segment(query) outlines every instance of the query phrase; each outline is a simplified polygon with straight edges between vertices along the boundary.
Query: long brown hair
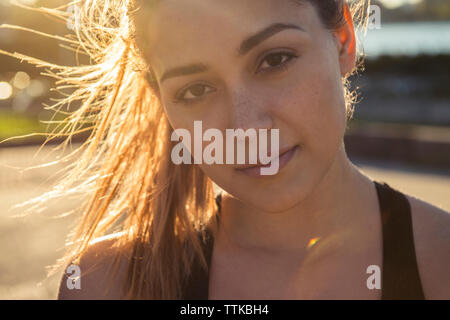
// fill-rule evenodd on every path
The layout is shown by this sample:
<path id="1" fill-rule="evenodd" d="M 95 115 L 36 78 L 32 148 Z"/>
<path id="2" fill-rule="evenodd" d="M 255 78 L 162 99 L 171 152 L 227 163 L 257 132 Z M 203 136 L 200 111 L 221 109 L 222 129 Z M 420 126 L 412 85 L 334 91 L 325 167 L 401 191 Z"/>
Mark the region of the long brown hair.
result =
<path id="1" fill-rule="evenodd" d="M 64 42 L 77 52 L 87 54 L 92 62 L 88 65 L 60 66 L 16 53 L 1 52 L 47 69 L 48 74 L 57 80 L 57 90 L 72 89 L 70 93 L 51 107 L 57 113 L 61 113 L 62 106 L 78 103 L 79 107 L 69 113 L 47 137 L 47 142 L 58 137 L 64 137 L 63 148 L 67 146 L 75 135 L 88 131 L 89 137 L 75 150 L 59 161 L 73 159 L 65 177 L 59 181 L 52 191 L 27 202 L 34 208 L 45 203 L 50 199 L 77 192 L 88 195 L 80 212 L 80 221 L 68 240 L 68 251 L 53 270 L 79 260 L 93 240 L 110 233 L 117 233 L 117 247 L 131 245 L 131 253 L 123 296 L 127 298 L 168 299 L 180 298 L 194 259 L 199 258 L 203 266 L 207 267 L 201 248 L 201 239 L 196 235 L 208 227 L 216 230 L 214 215 L 216 211 L 212 181 L 195 165 L 174 165 L 170 158 L 171 145 L 170 136 L 172 131 L 159 100 L 157 89 L 149 80 L 148 73 L 150 69 L 140 54 L 136 41 L 133 14 L 138 8 L 139 0 L 77 0 L 57 9 L 23 7 L 56 17 L 66 24 L 69 20 L 73 26 L 73 34 L 65 37 L 39 33 Z M 338 27 L 343 21 L 345 0 L 313 1 L 325 25 L 331 29 Z M 355 24 L 361 26 L 365 24 L 369 1 L 357 0 L 348 2 Z M 348 111 L 354 96 L 347 90 Z M 69 14 L 66 9 L 73 5 L 75 14 Z M 3 24 L 2 28 L 20 28 Z M 28 31 L 38 33 L 34 30 L 21 28 Z M 343 78 L 345 89 L 347 77 Z M 118 253 L 116 263 L 120 262 Z"/>

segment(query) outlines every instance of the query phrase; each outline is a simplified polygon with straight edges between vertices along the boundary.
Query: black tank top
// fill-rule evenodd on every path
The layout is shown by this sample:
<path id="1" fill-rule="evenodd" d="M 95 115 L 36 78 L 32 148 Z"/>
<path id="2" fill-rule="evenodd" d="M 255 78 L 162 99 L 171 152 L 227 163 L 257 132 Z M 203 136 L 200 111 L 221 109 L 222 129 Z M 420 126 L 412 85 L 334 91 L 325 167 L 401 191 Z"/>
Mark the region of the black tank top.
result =
<path id="1" fill-rule="evenodd" d="M 382 226 L 383 254 L 382 279 L 382 300 L 406 299 L 411 300 L 418 300 L 425 299 L 418 270 L 415 251 L 410 204 L 404 194 L 392 188 L 387 183 L 374 181 L 376 187 L 379 203 Z M 191 275 L 187 282 L 182 299 L 191 300 L 208 300 L 209 272 L 203 269 L 198 262 L 194 262 Z M 203 247 L 205 256 L 208 263 L 208 270 L 210 265 L 213 248 L 213 238 L 211 233 L 207 231 L 203 236 Z M 219 214 L 221 207 L 221 199 L 220 195 L 215 199 L 218 206 Z"/>

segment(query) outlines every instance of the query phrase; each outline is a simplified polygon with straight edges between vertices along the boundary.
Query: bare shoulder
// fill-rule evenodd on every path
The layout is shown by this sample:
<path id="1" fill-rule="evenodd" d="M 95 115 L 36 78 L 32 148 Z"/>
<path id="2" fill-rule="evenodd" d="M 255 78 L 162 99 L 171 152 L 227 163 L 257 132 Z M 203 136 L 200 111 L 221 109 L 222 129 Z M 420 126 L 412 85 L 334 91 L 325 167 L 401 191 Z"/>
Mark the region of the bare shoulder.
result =
<path id="1" fill-rule="evenodd" d="M 89 246 L 85 254 L 81 258 L 78 266 L 70 265 L 66 266 L 65 271 L 61 279 L 58 292 L 58 299 L 63 300 L 116 300 L 121 299 L 121 289 L 126 276 L 126 272 L 129 259 L 129 252 L 124 248 L 119 248 L 115 245 L 117 241 L 118 235 L 114 235 L 99 239 Z M 115 258 L 121 252 L 120 262 L 117 271 L 112 278 L 111 274 L 114 266 Z M 79 282 L 73 282 L 71 278 L 78 277 Z"/>
<path id="2" fill-rule="evenodd" d="M 410 203 L 413 223 L 416 252 L 419 270 L 425 295 L 427 299 L 450 299 L 450 213 L 429 203 L 410 195 L 406 195 Z"/>

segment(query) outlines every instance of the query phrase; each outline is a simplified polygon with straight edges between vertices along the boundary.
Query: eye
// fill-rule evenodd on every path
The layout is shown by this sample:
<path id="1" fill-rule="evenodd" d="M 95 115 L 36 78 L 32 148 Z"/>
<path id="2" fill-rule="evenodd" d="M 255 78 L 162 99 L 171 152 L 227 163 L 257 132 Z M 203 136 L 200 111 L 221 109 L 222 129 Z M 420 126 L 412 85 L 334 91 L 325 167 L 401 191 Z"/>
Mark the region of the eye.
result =
<path id="1" fill-rule="evenodd" d="M 202 98 L 206 95 L 210 93 L 215 91 L 215 89 L 209 86 L 202 84 L 195 84 L 183 90 L 182 89 L 180 93 L 176 95 L 176 102 L 191 102 Z"/>
<path id="2" fill-rule="evenodd" d="M 297 58 L 297 55 L 287 52 L 277 52 L 268 55 L 264 58 L 257 71 L 257 73 L 264 72 L 273 71 L 281 69 L 287 66 L 293 59 Z"/>

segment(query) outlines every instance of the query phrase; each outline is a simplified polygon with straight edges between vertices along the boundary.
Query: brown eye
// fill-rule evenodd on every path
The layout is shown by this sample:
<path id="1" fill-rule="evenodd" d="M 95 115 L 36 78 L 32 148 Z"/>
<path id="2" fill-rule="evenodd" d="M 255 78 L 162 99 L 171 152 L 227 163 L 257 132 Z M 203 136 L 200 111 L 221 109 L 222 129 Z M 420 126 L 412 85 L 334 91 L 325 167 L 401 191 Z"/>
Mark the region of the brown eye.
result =
<path id="1" fill-rule="evenodd" d="M 272 55 L 267 58 L 266 60 L 267 62 L 271 67 L 276 66 L 282 63 L 283 61 L 284 56 L 279 54 L 275 54 L 277 55 Z"/>
<path id="2" fill-rule="evenodd" d="M 297 59 L 297 56 L 291 53 L 285 52 L 277 52 L 279 53 L 275 53 L 267 55 L 262 62 L 258 70 L 258 72 L 263 72 L 273 70 L 275 70 L 283 67 L 296 57 Z"/>
<path id="3" fill-rule="evenodd" d="M 205 93 L 206 89 L 207 88 L 203 85 L 198 84 L 193 86 L 189 89 L 189 92 L 191 92 L 193 96 L 197 97 L 201 96 Z"/>
<path id="4" fill-rule="evenodd" d="M 203 97 L 207 94 L 214 91 L 215 90 L 211 87 L 203 84 L 194 84 L 181 92 L 177 97 L 176 100 L 182 102 L 190 101 L 199 99 Z"/>

